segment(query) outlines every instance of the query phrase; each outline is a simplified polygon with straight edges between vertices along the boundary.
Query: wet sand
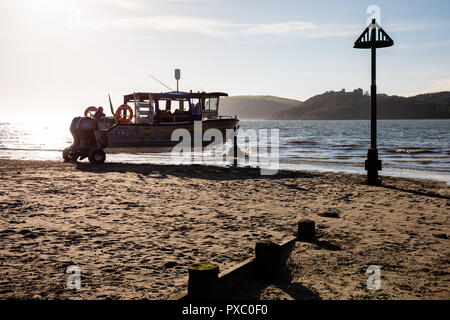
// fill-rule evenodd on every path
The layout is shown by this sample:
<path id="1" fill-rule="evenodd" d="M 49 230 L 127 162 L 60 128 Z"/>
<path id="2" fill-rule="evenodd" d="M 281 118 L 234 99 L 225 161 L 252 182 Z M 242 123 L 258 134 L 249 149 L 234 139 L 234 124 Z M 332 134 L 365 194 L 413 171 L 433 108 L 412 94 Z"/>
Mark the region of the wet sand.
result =
<path id="1" fill-rule="evenodd" d="M 187 266 L 193 263 L 207 261 L 218 264 L 222 271 L 252 256 L 256 241 L 268 239 L 279 242 L 294 235 L 298 219 L 308 218 L 315 221 L 319 238 L 316 243 L 297 242 L 287 258 L 286 277 L 282 283 L 269 285 L 253 282 L 245 284 L 233 298 L 275 299 L 450 299 L 450 232 L 449 223 L 450 191 L 446 183 L 395 178 L 383 178 L 383 188 L 364 185 L 365 177 L 360 175 L 283 171 L 274 176 L 261 176 L 256 169 L 235 169 L 199 166 L 182 166 L 108 163 L 98 166 L 47 161 L 0 160 L 0 298 L 71 299 L 169 299 L 187 288 Z M 381 290 L 373 291 L 366 288 L 368 265 L 379 265 L 381 270 Z M 66 268 L 75 264 L 81 268 L 81 289 L 68 291 Z"/>

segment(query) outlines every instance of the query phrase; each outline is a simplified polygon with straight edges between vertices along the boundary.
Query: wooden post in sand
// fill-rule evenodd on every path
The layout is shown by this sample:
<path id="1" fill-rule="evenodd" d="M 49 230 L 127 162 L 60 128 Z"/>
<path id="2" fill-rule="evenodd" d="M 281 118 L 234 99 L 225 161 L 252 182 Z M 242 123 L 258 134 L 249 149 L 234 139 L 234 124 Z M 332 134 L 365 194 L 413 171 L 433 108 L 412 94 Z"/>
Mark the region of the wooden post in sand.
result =
<path id="1" fill-rule="evenodd" d="M 256 244 L 255 251 L 255 273 L 257 280 L 266 281 L 274 281 L 278 279 L 280 272 L 281 250 L 281 246 L 271 241 L 261 241 Z"/>
<path id="2" fill-rule="evenodd" d="M 214 299 L 218 298 L 218 282 L 219 266 L 209 263 L 200 263 L 198 264 L 194 264 L 189 267 L 188 293 L 188 297 L 194 300 L 198 299 L 207 300 Z"/>
<path id="3" fill-rule="evenodd" d="M 311 242 L 315 240 L 315 222 L 311 220 L 307 219 L 305 219 L 298 222 L 298 227 L 297 236 L 298 240 L 303 241 Z"/>

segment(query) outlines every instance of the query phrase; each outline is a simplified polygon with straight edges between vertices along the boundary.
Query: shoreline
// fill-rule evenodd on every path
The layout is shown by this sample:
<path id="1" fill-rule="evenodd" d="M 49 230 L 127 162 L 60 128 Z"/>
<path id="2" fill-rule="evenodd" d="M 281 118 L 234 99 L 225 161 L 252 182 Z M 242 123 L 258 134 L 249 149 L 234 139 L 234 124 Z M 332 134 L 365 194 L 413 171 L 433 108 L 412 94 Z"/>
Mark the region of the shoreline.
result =
<path id="1" fill-rule="evenodd" d="M 332 169 L 328 169 L 329 165 L 326 163 L 317 162 L 306 160 L 301 163 L 293 163 L 284 159 L 285 160 L 279 162 L 280 171 L 285 171 L 321 173 L 354 174 L 365 176 L 366 174 L 363 165 L 350 166 L 336 162 L 330 163 L 337 165 Z M 450 186 L 450 177 L 442 177 L 442 174 L 450 174 L 448 172 L 437 170 L 421 170 L 413 168 L 405 168 L 387 165 L 384 165 L 383 170 L 379 172 L 380 177 L 393 178 L 400 178 L 431 181 L 439 182 L 443 182 Z M 117 161 L 115 159 L 110 162 L 107 161 L 105 164 L 125 164 L 152 165 L 183 166 L 196 165 L 221 168 L 227 167 L 226 165 L 222 166 L 211 164 L 206 161 L 203 163 L 183 163 L 175 164 L 135 162 L 131 160 L 131 162 L 123 161 L 125 162 Z M 37 159 L 33 160 L 27 159 L 22 159 L 4 158 L 0 157 L 0 160 L 19 161 L 39 161 L 43 162 L 47 161 L 56 162 L 62 162 L 62 159 Z M 18 150 L 34 152 L 56 152 L 59 158 L 62 150 L 16 149 L 3 149 L 6 150 Z M 288 168 L 291 166 L 295 166 L 300 165 L 307 168 L 302 169 Z M 129 155 L 141 155 L 137 152 L 135 153 L 126 153 Z M 82 163 L 88 164 L 85 159 Z M 108 156 L 115 153 L 107 153 Z M 405 172 L 412 172 L 409 174 L 405 174 Z M 384 173 L 387 171 L 392 171 L 389 173 Z M 414 175 L 419 175 L 419 177 L 414 177 Z M 246 167 L 238 167 L 242 168 Z"/>
<path id="2" fill-rule="evenodd" d="M 252 256 L 256 241 L 271 240 L 279 243 L 296 232 L 296 221 L 306 218 L 315 220 L 320 244 L 296 243 L 288 260 L 291 290 L 284 285 L 273 286 L 249 285 L 240 294 L 253 299 L 364 299 L 368 298 L 379 299 L 450 299 L 450 267 L 449 224 L 450 189 L 445 183 L 428 180 L 383 177 L 384 187 L 366 186 L 364 175 L 281 170 L 276 176 L 260 176 L 257 168 L 228 168 L 205 165 L 164 165 L 108 163 L 96 166 L 85 163 L 67 163 L 52 161 L 0 160 L 0 231 L 2 238 L 0 250 L 0 271 L 4 275 L 0 283 L 0 299 L 168 299 L 185 290 L 187 283 L 187 267 L 193 263 L 205 261 L 216 263 L 224 271 Z M 374 293 L 364 289 L 366 278 L 365 270 L 369 264 L 381 264 L 383 291 Z M 73 291 L 66 288 L 67 277 L 66 270 L 69 265 L 79 265 L 81 270 L 81 289 Z M 302 286 L 315 295 L 305 295 Z"/>

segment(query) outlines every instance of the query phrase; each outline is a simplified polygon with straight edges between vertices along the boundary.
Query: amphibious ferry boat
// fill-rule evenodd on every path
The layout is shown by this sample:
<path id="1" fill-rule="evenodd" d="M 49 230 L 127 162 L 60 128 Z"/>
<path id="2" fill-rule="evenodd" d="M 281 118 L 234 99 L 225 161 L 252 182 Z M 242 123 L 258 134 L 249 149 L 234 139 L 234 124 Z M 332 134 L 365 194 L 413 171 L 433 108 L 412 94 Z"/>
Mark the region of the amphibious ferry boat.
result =
<path id="1" fill-rule="evenodd" d="M 236 130 L 239 121 L 236 116 L 228 116 L 218 115 L 220 98 L 229 95 L 221 92 L 183 92 L 173 91 L 164 93 L 141 92 L 125 95 L 123 104 L 114 111 L 110 98 L 109 101 L 113 116 L 93 117 L 97 111 L 97 107 L 89 107 L 85 110 L 84 117 L 75 117 L 71 123 L 70 130 L 74 138 L 74 143 L 63 151 L 63 160 L 68 161 L 74 161 L 81 160 L 87 157 L 91 163 L 104 163 L 107 153 L 122 152 L 130 149 L 147 152 L 143 150 L 168 151 L 180 142 L 180 140 L 172 141 L 172 133 L 179 128 L 189 130 L 192 147 L 194 143 L 194 129 L 195 125 L 201 124 L 202 134 L 209 129 L 218 129 L 222 134 L 224 144 L 227 139 L 233 138 L 229 134 L 230 130 Z M 201 140 L 204 147 L 212 142 Z"/>

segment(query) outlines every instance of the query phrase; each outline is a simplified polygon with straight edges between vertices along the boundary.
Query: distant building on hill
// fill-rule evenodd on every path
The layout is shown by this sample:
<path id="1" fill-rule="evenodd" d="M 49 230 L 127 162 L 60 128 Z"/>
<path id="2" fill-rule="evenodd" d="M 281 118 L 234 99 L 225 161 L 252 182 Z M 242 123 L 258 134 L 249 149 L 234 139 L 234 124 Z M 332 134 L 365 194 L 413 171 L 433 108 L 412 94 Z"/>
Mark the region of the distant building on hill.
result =
<path id="1" fill-rule="evenodd" d="M 363 89 L 359 88 L 357 89 L 356 89 L 352 92 L 354 93 L 361 96 L 363 95 Z"/>
<path id="2" fill-rule="evenodd" d="M 337 91 L 329 90 L 331 91 L 326 91 L 325 94 L 342 93 L 346 93 L 346 89 L 344 88 L 342 89 L 340 90 L 342 91 Z M 352 91 L 354 92 L 352 93 L 362 96 L 364 95 L 364 93 L 363 89 L 359 88 Z"/>

